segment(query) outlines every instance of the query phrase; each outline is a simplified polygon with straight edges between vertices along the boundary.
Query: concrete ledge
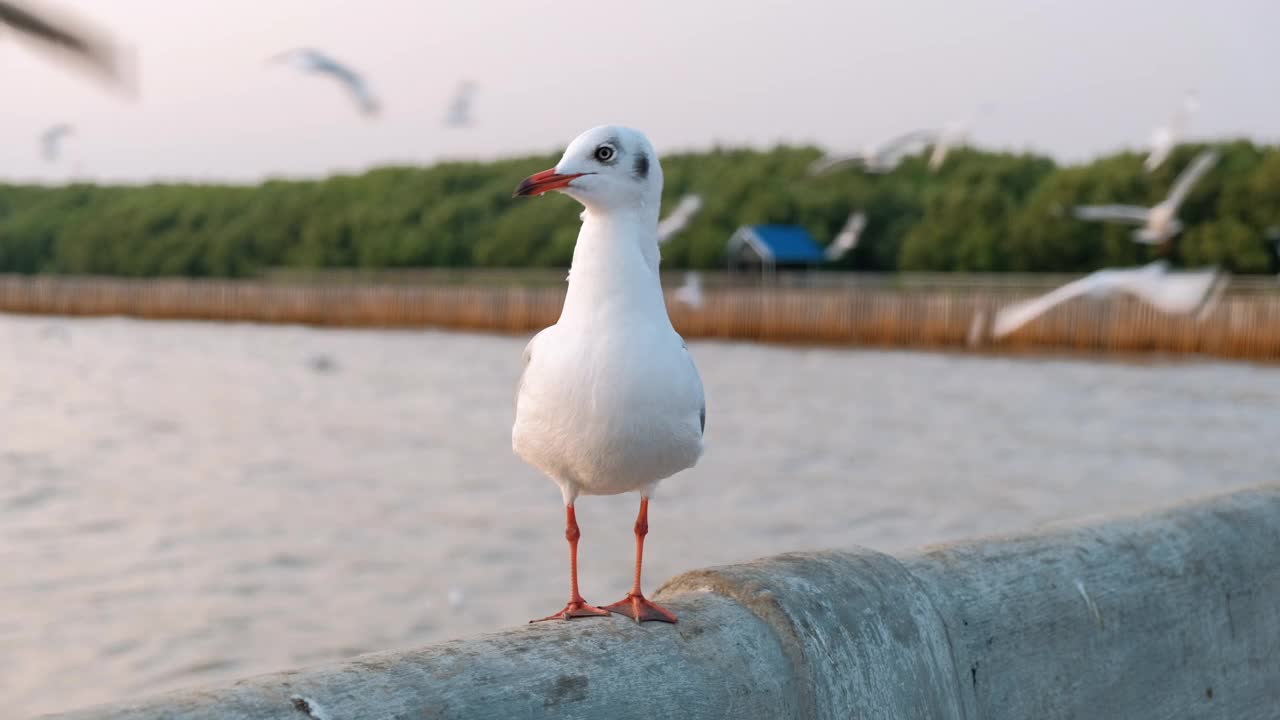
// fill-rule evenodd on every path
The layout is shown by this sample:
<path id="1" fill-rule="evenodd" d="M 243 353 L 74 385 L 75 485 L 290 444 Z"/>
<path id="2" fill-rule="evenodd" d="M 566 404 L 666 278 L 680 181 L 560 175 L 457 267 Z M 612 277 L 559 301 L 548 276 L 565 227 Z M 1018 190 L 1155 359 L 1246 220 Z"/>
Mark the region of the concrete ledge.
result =
<path id="1" fill-rule="evenodd" d="M 1011 539 L 996 539 L 929 549 L 894 557 L 865 550 L 785 555 L 740 565 L 694 571 L 671 580 L 658 594 L 681 618 L 680 625 L 636 625 L 623 618 L 534 625 L 403 653 L 372 654 L 342 663 L 244 680 L 224 688 L 185 691 L 57 716 L 82 720 L 165 719 L 324 720 L 415 718 L 742 718 L 1216 718 L 1231 719 L 1274 717 L 1280 708 L 1280 491 L 1280 486 L 1235 493 L 1155 514 Z"/>

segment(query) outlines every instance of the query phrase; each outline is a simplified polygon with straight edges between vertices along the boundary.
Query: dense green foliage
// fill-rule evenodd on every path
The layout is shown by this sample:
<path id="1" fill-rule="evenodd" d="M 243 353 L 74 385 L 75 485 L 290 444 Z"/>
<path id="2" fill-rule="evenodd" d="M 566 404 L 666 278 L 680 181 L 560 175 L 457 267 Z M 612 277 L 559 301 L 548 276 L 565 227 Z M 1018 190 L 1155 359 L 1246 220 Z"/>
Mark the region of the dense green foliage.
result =
<path id="1" fill-rule="evenodd" d="M 423 266 L 558 266 L 570 261 L 579 207 L 569 198 L 512 199 L 511 190 L 522 177 L 555 162 L 548 156 L 488 163 L 448 163 L 426 168 L 393 167 L 318 181 L 271 181 L 255 187 L 191 185 L 37 187 L 0 185 L 0 272 L 46 272 L 136 275 L 246 276 L 267 268 L 393 268 Z M 1161 251 L 1130 241 L 1130 227 L 1081 222 L 1070 217 L 1071 206 L 1080 203 L 1155 204 L 1200 148 L 1187 145 L 1151 175 L 1142 171 L 1140 154 L 1123 153 L 1080 166 L 1059 167 L 1045 157 L 962 150 L 953 153 L 938 174 L 928 172 L 921 157 L 908 158 L 894 173 L 873 176 L 853 167 L 810 178 L 805 170 L 818 155 L 817 149 L 782 147 L 769 151 L 721 150 L 663 158 L 668 206 L 686 191 L 703 194 L 704 207 L 689 228 L 663 249 L 666 267 L 720 267 L 726 239 L 738 225 L 766 222 L 802 224 L 822 242 L 830 240 L 852 210 L 864 209 L 870 221 L 858 247 L 837 265 L 861 270 L 1077 271 L 1143 262 Z M 1222 145 L 1223 159 L 1195 188 L 1178 215 L 1188 227 L 1168 251 L 1176 264 L 1218 264 L 1240 273 L 1280 270 L 1268 229 L 1280 225 L 1280 150 L 1236 142 Z"/>

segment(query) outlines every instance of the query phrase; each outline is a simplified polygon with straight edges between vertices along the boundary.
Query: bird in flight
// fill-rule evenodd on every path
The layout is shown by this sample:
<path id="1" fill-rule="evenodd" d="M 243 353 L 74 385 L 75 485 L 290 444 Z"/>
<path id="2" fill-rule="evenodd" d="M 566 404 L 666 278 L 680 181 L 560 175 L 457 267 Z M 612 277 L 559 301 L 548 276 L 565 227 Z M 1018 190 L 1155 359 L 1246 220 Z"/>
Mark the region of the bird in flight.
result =
<path id="1" fill-rule="evenodd" d="M 3 30 L 7 29 L 17 37 L 31 41 L 34 47 L 69 60 L 129 95 L 134 91 L 130 59 L 131 54 L 107 35 L 91 28 L 82 21 L 47 10 L 43 10 L 30 3 L 0 0 L 0 38 L 4 35 Z"/>
<path id="2" fill-rule="evenodd" d="M 1176 217 L 1177 211 L 1199 179 L 1215 165 L 1219 156 L 1215 150 L 1205 150 L 1198 155 L 1176 180 L 1172 189 L 1164 200 L 1150 208 L 1130 205 L 1096 205 L 1076 206 L 1073 214 L 1079 219 L 1089 221 L 1119 222 L 1142 225 L 1133 232 L 1134 241 L 1145 244 L 1162 245 L 1181 232 L 1183 225 Z"/>
<path id="3" fill-rule="evenodd" d="M 269 63 L 285 63 L 305 72 L 328 76 L 339 82 L 350 94 L 361 112 L 367 116 L 376 116 L 380 111 L 381 105 L 360 73 L 323 52 L 312 48 L 302 48 L 284 52 L 270 59 Z"/>
<path id="4" fill-rule="evenodd" d="M 1159 260 L 1142 267 L 1100 270 L 1040 296 L 1004 307 L 996 313 L 992 326 L 992 338 L 999 338 L 1009 334 L 1061 304 L 1082 296 L 1102 298 L 1125 294 L 1134 296 L 1168 314 L 1206 313 L 1225 285 L 1226 275 L 1215 269 L 1210 269 L 1172 273 L 1166 260 Z"/>

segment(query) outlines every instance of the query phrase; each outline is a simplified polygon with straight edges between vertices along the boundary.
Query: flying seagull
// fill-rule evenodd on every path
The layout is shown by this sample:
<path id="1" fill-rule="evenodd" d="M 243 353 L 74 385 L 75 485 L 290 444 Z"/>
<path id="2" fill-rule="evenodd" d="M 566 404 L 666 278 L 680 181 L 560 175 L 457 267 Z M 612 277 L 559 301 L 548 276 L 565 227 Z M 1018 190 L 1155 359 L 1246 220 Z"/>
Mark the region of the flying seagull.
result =
<path id="1" fill-rule="evenodd" d="M 827 262 L 836 262 L 856 247 L 861 233 L 865 227 L 867 219 L 865 213 L 859 211 L 851 214 L 840 231 L 826 248 L 824 254 Z"/>
<path id="2" fill-rule="evenodd" d="M 693 309 L 700 309 L 703 304 L 701 274 L 695 271 L 686 272 L 684 282 L 673 294 L 677 301 Z"/>
<path id="3" fill-rule="evenodd" d="M 1208 304 L 1218 295 L 1214 291 L 1225 282 L 1225 275 L 1215 268 L 1172 273 L 1166 260 L 1159 260 L 1143 267 L 1101 270 L 1060 287 L 1044 295 L 1004 307 L 996 313 L 992 328 L 992 337 L 999 338 L 1009 334 L 1060 304 L 1085 295 L 1102 298 L 1122 294 L 1130 294 L 1169 314 L 1188 314 L 1209 309 Z"/>
<path id="4" fill-rule="evenodd" d="M 474 83 L 466 81 L 459 86 L 451 102 L 445 121 L 446 125 L 452 127 L 470 127 L 474 123 L 471 114 L 471 107 L 476 87 Z"/>
<path id="5" fill-rule="evenodd" d="M 938 132 L 929 130 L 915 130 L 892 138 L 878 145 L 872 145 L 852 154 L 836 155 L 825 155 L 813 163 L 809 169 L 809 175 L 818 175 L 849 164 L 859 164 L 866 172 L 877 173 L 885 173 L 894 169 L 906 155 L 920 151 L 938 138 Z"/>
<path id="6" fill-rule="evenodd" d="M 60 154 L 61 145 L 64 138 L 72 134 L 74 130 L 70 124 L 60 123 L 47 128 L 40 136 L 40 141 L 42 156 L 48 162 L 53 162 L 57 160 Z"/>
<path id="7" fill-rule="evenodd" d="M 1183 225 L 1176 217 L 1176 213 L 1194 185 L 1218 161 L 1218 152 L 1210 149 L 1200 153 L 1182 173 L 1165 199 L 1151 208 L 1128 205 L 1095 205 L 1077 206 L 1073 213 L 1078 219 L 1090 221 L 1111 221 L 1143 225 L 1132 233 L 1134 241 L 1146 244 L 1159 245 L 1168 241 L 1182 230 Z"/>
<path id="8" fill-rule="evenodd" d="M 695 465 L 702 453 L 705 410 L 703 386 L 687 346 L 673 328 L 665 307 L 659 276 L 658 223 L 663 177 L 658 158 L 647 138 L 635 129 L 606 125 L 586 131 L 571 142 L 556 166 L 526 178 L 514 192 L 518 197 L 560 191 L 586 207 L 574 251 L 568 288 L 559 322 L 537 334 L 523 351 L 524 370 L 518 385 L 512 447 L 518 455 L 559 484 L 565 506 L 570 559 L 570 599 L 565 607 L 545 620 L 619 613 L 639 621 L 677 622 L 674 614 L 644 598 L 640 582 L 649 500 L 660 481 Z M 633 586 L 625 599 L 603 608 L 588 605 L 577 589 L 577 548 L 580 535 L 574 505 L 579 495 L 609 495 L 638 491 L 642 497 L 635 525 L 636 555 Z"/>
<path id="9" fill-rule="evenodd" d="M 71 60 L 120 89 L 131 93 L 133 89 L 132 77 L 127 61 L 127 53 L 107 36 L 88 27 L 81 21 L 58 16 L 47 10 L 39 10 L 34 4 L 0 0 L 0 30 L 9 29 L 17 36 L 32 40 L 36 46 L 46 51 L 51 51 Z"/>
<path id="10" fill-rule="evenodd" d="M 286 63 L 304 72 L 327 75 L 338 81 L 349 91 L 362 113 L 369 116 L 377 115 L 380 110 L 380 103 L 374 96 L 361 75 L 348 66 L 339 62 L 330 56 L 318 50 L 310 48 L 301 48 L 282 53 L 269 59 L 269 63 Z"/>
<path id="11" fill-rule="evenodd" d="M 1184 97 L 1181 105 L 1177 108 L 1168 125 L 1158 127 L 1153 130 L 1151 141 L 1151 150 L 1144 162 L 1144 167 L 1149 172 L 1153 171 L 1165 161 L 1181 138 L 1191 114 L 1195 113 L 1199 107 L 1198 95 L 1193 91 L 1188 91 Z"/>
<path id="12" fill-rule="evenodd" d="M 663 244 L 683 230 L 698 212 L 702 205 L 701 196 L 694 194 L 685 194 L 679 201 L 674 209 L 657 224 L 658 244 Z"/>
<path id="13" fill-rule="evenodd" d="M 993 104 L 988 102 L 981 105 L 967 116 L 949 123 L 938 132 L 928 163 L 930 170 L 935 172 L 940 169 L 951 149 L 967 142 L 972 127 L 980 116 L 989 112 L 994 108 Z"/>

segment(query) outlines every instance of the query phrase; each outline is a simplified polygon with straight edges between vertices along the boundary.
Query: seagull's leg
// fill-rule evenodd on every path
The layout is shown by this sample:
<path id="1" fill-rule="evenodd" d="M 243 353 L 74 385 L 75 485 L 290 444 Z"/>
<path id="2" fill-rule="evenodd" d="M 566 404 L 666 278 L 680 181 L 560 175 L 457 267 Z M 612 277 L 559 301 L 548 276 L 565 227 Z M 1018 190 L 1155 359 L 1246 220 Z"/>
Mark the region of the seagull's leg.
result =
<path id="1" fill-rule="evenodd" d="M 567 620 L 572 617 L 607 616 L 609 611 L 587 604 L 579 593 L 577 570 L 577 548 L 580 532 L 577 524 L 574 506 L 570 503 L 566 508 L 566 529 L 565 536 L 568 541 L 570 553 L 571 595 L 569 602 L 560 612 L 544 618 L 529 621 L 536 622 L 548 620 Z"/>
<path id="2" fill-rule="evenodd" d="M 639 623 L 649 620 L 676 623 L 677 619 L 672 613 L 646 599 L 641 590 L 641 576 L 644 539 L 648 531 L 647 515 L 648 497 L 642 496 L 638 515 L 634 528 L 636 539 L 636 555 L 633 587 L 624 600 L 605 607 L 607 611 L 624 615 L 634 619 Z"/>

